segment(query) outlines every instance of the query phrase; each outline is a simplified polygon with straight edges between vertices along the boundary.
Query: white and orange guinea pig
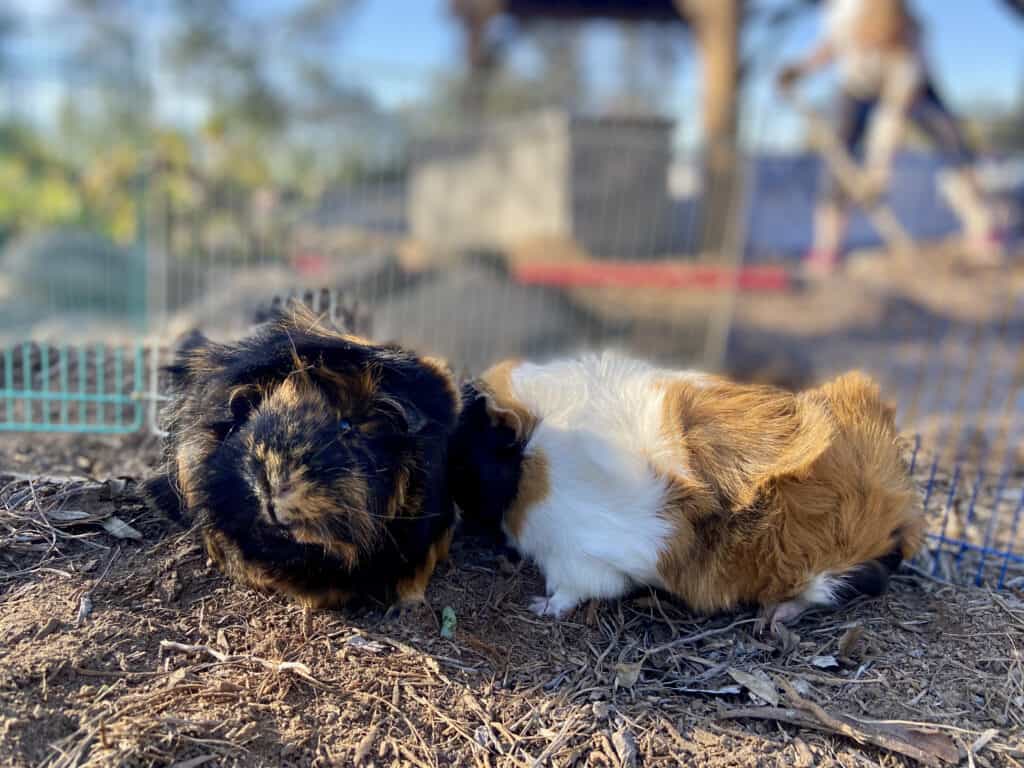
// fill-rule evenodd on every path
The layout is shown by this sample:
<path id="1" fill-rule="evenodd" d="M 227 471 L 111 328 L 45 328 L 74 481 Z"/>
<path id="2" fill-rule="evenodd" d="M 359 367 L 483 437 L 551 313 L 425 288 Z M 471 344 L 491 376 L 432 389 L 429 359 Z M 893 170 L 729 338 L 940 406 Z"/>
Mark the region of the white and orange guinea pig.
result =
<path id="1" fill-rule="evenodd" d="M 837 606 L 856 596 L 882 594 L 893 571 L 920 546 L 924 531 L 923 510 L 900 452 L 892 410 L 882 403 L 877 386 L 862 373 L 850 373 L 798 395 L 769 386 L 741 384 L 703 373 L 663 369 L 612 352 L 539 364 L 507 360 L 464 387 L 461 420 L 449 447 L 449 478 L 455 499 L 467 518 L 499 525 L 516 549 L 539 564 L 548 592 L 531 606 L 540 615 L 562 616 L 587 599 L 619 597 L 643 585 L 667 590 L 701 613 L 757 604 L 774 631 L 812 606 Z"/>

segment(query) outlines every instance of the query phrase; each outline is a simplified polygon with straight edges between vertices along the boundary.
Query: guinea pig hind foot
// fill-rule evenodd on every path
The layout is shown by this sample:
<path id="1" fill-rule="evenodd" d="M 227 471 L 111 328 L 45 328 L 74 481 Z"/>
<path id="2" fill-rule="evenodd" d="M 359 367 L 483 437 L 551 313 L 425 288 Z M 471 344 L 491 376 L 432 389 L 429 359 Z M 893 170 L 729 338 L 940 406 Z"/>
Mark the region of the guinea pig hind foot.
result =
<path id="1" fill-rule="evenodd" d="M 548 616 L 558 619 L 563 618 L 567 615 L 581 602 L 582 598 L 564 591 L 556 591 L 552 596 L 539 596 L 532 599 L 530 605 L 530 611 L 539 616 Z"/>
<path id="2" fill-rule="evenodd" d="M 793 623 L 808 609 L 815 606 L 805 600 L 799 598 L 785 602 L 763 606 L 760 611 L 754 629 L 756 634 L 763 634 L 766 626 L 774 637 L 779 635 L 784 625 Z"/>

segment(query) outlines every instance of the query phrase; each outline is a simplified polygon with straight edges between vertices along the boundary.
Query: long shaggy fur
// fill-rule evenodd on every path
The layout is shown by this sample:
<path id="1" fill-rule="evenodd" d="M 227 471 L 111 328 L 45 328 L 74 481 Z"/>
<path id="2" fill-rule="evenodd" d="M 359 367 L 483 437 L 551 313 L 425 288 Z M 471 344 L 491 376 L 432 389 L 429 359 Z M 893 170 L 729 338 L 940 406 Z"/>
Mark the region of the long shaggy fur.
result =
<path id="1" fill-rule="evenodd" d="M 882 403 L 875 383 L 854 372 L 798 395 L 768 386 L 744 385 L 701 373 L 661 369 L 614 353 L 538 365 L 513 362 L 498 365 L 465 389 L 463 414 L 451 448 L 451 482 L 457 503 L 467 515 L 499 524 L 518 549 L 538 562 L 546 577 L 548 594 L 535 602 L 537 612 L 560 615 L 587 598 L 620 596 L 638 585 L 666 588 L 700 611 L 721 611 L 745 604 L 760 604 L 772 621 L 790 620 L 810 605 L 834 605 L 859 593 L 877 594 L 884 589 L 888 573 L 919 547 L 923 533 L 923 513 L 900 454 L 892 411 Z"/>
<path id="2" fill-rule="evenodd" d="M 258 589 L 283 591 L 314 607 L 336 607 L 355 595 L 410 602 L 420 599 L 436 563 L 446 555 L 455 518 L 446 475 L 447 445 L 457 420 L 459 395 L 447 365 L 393 346 L 377 345 L 327 325 L 299 304 L 266 321 L 254 334 L 233 344 L 214 344 L 196 333 L 183 343 L 169 372 L 174 397 L 164 416 L 168 434 L 163 468 L 145 484 L 151 502 L 174 518 L 200 525 L 209 556 L 231 577 Z"/>

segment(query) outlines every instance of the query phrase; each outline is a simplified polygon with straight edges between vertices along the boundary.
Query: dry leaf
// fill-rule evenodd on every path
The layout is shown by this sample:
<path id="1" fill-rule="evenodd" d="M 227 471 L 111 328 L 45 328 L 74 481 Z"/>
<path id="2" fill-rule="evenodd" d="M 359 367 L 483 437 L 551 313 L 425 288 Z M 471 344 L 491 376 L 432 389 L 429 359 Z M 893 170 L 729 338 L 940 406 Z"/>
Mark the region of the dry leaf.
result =
<path id="1" fill-rule="evenodd" d="M 839 664 L 835 657 L 831 655 L 825 655 L 823 656 L 815 656 L 810 659 L 810 663 L 814 666 L 821 669 L 839 668 Z"/>
<path id="2" fill-rule="evenodd" d="M 810 683 L 805 678 L 797 676 L 791 682 L 795 690 L 802 696 L 806 696 L 810 694 L 812 689 Z"/>
<path id="3" fill-rule="evenodd" d="M 615 665 L 615 683 L 616 687 L 632 688 L 638 681 L 642 667 L 641 663 L 628 663 L 620 662 Z"/>
<path id="4" fill-rule="evenodd" d="M 762 671 L 758 670 L 752 674 L 730 667 L 727 672 L 735 681 L 765 702 L 773 706 L 777 706 L 779 702 L 779 696 L 775 683 Z"/>
<path id="5" fill-rule="evenodd" d="M 489 726 L 482 724 L 475 729 L 474 734 L 474 741 L 482 747 L 489 748 L 494 740 L 494 736 Z"/>
<path id="6" fill-rule="evenodd" d="M 386 646 L 376 641 L 369 640 L 359 635 L 355 635 L 344 640 L 346 647 L 361 651 L 375 654 L 379 654 L 385 652 Z"/>
<path id="7" fill-rule="evenodd" d="M 139 531 L 116 516 L 112 516 L 104 520 L 101 524 L 105 530 L 113 536 L 119 539 L 131 539 L 137 541 L 141 541 L 143 537 Z"/>
<path id="8" fill-rule="evenodd" d="M 623 728 L 612 735 L 612 744 L 620 760 L 620 765 L 624 768 L 632 768 L 636 765 L 638 752 L 635 740 L 631 733 Z"/>
<path id="9" fill-rule="evenodd" d="M 54 523 L 73 523 L 89 519 L 93 516 L 83 510 L 68 510 L 54 509 L 46 512 L 47 519 Z"/>

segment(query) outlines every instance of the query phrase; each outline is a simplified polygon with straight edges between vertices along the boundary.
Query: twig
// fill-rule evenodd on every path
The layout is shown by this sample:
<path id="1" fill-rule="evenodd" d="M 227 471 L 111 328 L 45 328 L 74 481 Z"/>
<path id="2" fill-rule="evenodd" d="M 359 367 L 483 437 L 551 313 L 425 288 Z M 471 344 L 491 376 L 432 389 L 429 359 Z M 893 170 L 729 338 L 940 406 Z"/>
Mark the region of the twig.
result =
<path id="1" fill-rule="evenodd" d="M 818 727 L 854 740 L 860 743 L 869 743 L 887 750 L 901 754 L 928 765 L 937 765 L 942 762 L 959 763 L 959 750 L 948 736 L 933 733 L 917 732 L 894 726 L 883 727 L 871 726 L 842 715 L 833 715 L 816 703 L 802 697 L 785 677 L 775 675 L 775 681 L 795 706 L 796 710 L 781 710 L 785 717 L 773 718 L 791 722 L 791 716 L 817 725 L 811 725 L 807 722 L 798 723 L 812 727 Z M 911 742 L 927 740 L 927 748 L 923 748 Z"/>
<path id="2" fill-rule="evenodd" d="M 224 653 L 208 645 L 199 645 L 185 644 L 167 640 L 161 640 L 159 649 L 192 653 L 198 652 L 208 654 L 223 663 L 234 663 L 253 662 L 273 672 L 291 672 L 311 685 L 326 690 L 332 690 L 332 688 L 314 677 L 309 667 L 302 662 L 288 661 L 274 661 L 250 655 Z"/>
<path id="3" fill-rule="evenodd" d="M 777 721 L 828 733 L 843 735 L 859 743 L 868 743 L 886 750 L 902 754 L 929 766 L 937 766 L 944 762 L 956 763 L 955 759 L 946 761 L 928 752 L 885 735 L 858 730 L 843 722 L 831 717 L 827 718 L 829 722 L 822 722 L 801 709 L 777 707 L 755 707 L 729 710 L 718 716 L 725 719 L 753 719 Z"/>
<path id="4" fill-rule="evenodd" d="M 644 651 L 644 656 L 652 655 L 666 650 L 670 650 L 681 645 L 688 645 L 712 636 L 729 633 L 739 626 L 746 624 L 753 624 L 758 620 L 752 619 L 739 619 L 726 626 L 707 630 L 673 640 L 667 643 L 648 649 Z"/>

